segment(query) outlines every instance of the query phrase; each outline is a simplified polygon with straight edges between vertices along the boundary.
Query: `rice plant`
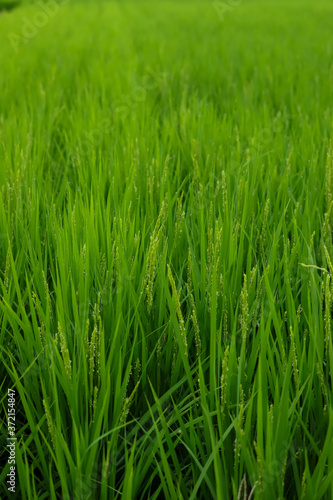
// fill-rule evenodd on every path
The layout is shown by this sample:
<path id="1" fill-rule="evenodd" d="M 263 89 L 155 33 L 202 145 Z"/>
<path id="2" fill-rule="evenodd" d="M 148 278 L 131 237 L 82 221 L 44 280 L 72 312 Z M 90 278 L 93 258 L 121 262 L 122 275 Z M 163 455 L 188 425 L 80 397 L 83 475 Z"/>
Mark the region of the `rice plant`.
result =
<path id="1" fill-rule="evenodd" d="M 205 1 L 48 1 L 41 3 L 23 1 L 12 9 L 0 9 L 1 54 L 0 97 L 0 328 L 1 382 L 1 498 L 86 500 L 91 499 L 299 499 L 333 499 L 332 313 L 333 297 L 332 125 L 333 79 L 332 4 L 328 0 L 215 2 Z M 9 436 L 16 436 L 14 470 L 10 468 Z M 9 428 L 14 405 L 16 424 Z M 16 487 L 9 491 L 11 477 Z"/>

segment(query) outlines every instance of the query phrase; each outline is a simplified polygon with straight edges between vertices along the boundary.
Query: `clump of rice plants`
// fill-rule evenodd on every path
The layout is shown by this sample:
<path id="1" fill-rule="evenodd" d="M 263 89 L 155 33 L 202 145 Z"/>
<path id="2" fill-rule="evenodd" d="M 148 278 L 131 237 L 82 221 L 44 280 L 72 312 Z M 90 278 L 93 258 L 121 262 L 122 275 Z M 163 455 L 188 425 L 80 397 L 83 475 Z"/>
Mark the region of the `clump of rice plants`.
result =
<path id="1" fill-rule="evenodd" d="M 25 499 L 188 499 L 328 499 L 333 497 L 332 316 L 333 293 L 332 130 L 333 71 L 332 8 L 328 0 L 283 2 L 243 1 L 226 10 L 220 2 L 197 1 L 77 2 L 22 3 L 18 8 L 0 14 L 2 48 L 0 56 L 0 326 L 2 447 L 1 498 L 8 498 L 9 451 L 7 438 L 15 434 L 15 495 Z M 12 413 L 7 394 L 15 394 L 15 427 L 8 427 Z"/>

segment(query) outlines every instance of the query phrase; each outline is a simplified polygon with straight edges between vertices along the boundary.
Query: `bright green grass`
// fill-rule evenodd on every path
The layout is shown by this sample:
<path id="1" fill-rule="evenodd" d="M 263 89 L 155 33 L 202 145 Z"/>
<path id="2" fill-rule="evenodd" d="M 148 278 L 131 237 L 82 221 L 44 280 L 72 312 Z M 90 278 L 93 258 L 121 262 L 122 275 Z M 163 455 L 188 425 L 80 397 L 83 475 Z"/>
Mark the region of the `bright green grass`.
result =
<path id="1" fill-rule="evenodd" d="M 333 499 L 333 470 L 332 345 L 333 261 L 332 227 L 333 171 L 331 138 L 333 122 L 333 3 L 315 0 L 298 2 L 244 2 L 226 14 L 223 23 L 211 2 L 81 3 L 65 5 L 26 43 L 14 50 L 7 34 L 21 35 L 23 22 L 32 20 L 41 7 L 27 6 L 0 15 L 1 52 L 0 57 L 0 267 L 0 329 L 2 398 L 1 460 L 7 462 L 7 387 L 15 388 L 17 415 L 17 497 L 27 499 L 224 499 L 250 496 L 254 499 Z M 1 470 L 1 498 L 7 498 L 6 467 Z M 148 77 L 149 70 L 159 74 L 158 80 Z"/>

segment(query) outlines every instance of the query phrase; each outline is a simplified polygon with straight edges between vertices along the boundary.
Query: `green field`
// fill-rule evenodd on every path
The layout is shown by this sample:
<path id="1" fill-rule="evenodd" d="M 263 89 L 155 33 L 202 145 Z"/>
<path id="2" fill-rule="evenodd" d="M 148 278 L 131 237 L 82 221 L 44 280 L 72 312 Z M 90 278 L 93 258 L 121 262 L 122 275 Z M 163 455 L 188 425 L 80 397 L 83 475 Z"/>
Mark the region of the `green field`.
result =
<path id="1" fill-rule="evenodd" d="M 332 311 L 333 301 L 333 3 L 327 0 L 279 1 L 242 0 L 208 1 L 54 1 L 36 4 L 27 1 L 7 11 L 8 1 L 0 2 L 0 266 L 1 446 L 0 497 L 44 500 L 143 499 L 224 500 L 333 499 Z"/>

